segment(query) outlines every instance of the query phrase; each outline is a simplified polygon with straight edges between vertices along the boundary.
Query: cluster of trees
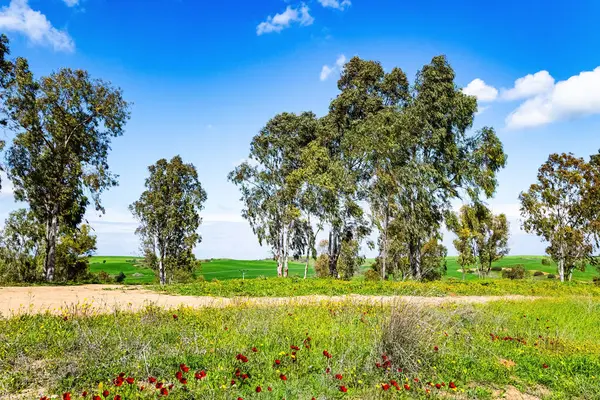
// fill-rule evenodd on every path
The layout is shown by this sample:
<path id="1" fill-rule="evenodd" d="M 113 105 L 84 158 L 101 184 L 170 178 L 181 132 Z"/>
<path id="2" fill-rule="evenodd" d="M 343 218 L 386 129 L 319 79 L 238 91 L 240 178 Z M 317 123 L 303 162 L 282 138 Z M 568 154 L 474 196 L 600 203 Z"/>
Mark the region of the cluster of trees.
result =
<path id="1" fill-rule="evenodd" d="M 494 194 L 497 185 L 496 174 L 507 163 L 501 142 L 492 128 L 486 127 L 474 133 L 471 129 L 477 108 L 476 99 L 463 93 L 456 85 L 454 72 L 444 56 L 437 56 L 420 70 L 412 85 L 399 67 L 386 72 L 379 63 L 354 57 L 345 65 L 338 83 L 340 92 L 330 105 L 328 114 L 318 119 L 312 111 L 299 114 L 281 113 L 270 120 L 251 142 L 249 158 L 230 173 L 229 179 L 240 187 L 244 206 L 243 215 L 249 222 L 260 242 L 270 246 L 278 263 L 278 275 L 287 276 L 289 258 L 294 255 L 307 257 L 316 257 L 316 237 L 323 230 L 329 231 L 325 254 L 320 257 L 319 264 L 327 263 L 328 267 L 316 269 L 333 277 L 350 278 L 360 266 L 359 247 L 373 228 L 377 228 L 379 254 L 375 267 L 383 279 L 392 273 L 419 280 L 439 278 L 444 271 L 446 250 L 442 245 L 440 230 L 451 209 L 451 201 L 458 198 L 477 204 Z"/>
<path id="2" fill-rule="evenodd" d="M 0 98 L 1 124 L 14 132 L 14 138 L 6 151 L 6 161 L 2 167 L 14 186 L 15 200 L 29 204 L 27 208 L 12 213 L 6 222 L 0 243 L 0 278 L 27 281 L 42 279 L 49 281 L 74 279 L 87 271 L 87 257 L 95 248 L 95 237 L 91 235 L 89 226 L 82 224 L 86 208 L 92 203 L 98 212 L 103 210 L 99 197 L 103 191 L 117 184 L 116 176 L 109 171 L 107 157 L 112 138 L 120 136 L 129 117 L 129 104 L 123 99 L 121 90 L 102 80 L 92 79 L 86 71 L 64 68 L 47 76 L 36 78 L 29 68 L 27 60 L 23 58 L 9 59 L 9 43 L 6 36 L 0 34 Z"/>

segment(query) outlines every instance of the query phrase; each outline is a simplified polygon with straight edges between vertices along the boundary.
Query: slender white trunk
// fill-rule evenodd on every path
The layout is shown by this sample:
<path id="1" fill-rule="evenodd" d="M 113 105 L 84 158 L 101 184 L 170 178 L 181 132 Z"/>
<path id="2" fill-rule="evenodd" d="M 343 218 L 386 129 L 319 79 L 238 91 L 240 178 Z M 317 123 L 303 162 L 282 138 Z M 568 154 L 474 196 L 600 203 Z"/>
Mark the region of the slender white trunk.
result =
<path id="1" fill-rule="evenodd" d="M 284 277 L 288 277 L 288 273 L 289 269 L 288 270 L 289 252 L 289 241 L 290 237 L 289 232 L 291 225 L 290 223 L 290 227 L 287 227 L 285 231 L 284 253 L 284 257 L 283 274 Z"/>
<path id="2" fill-rule="evenodd" d="M 54 280 L 56 259 L 56 248 L 58 232 L 58 205 L 53 208 L 51 219 L 47 225 L 46 239 L 47 243 L 45 265 L 45 275 L 46 281 L 51 282 Z"/>
<path id="3" fill-rule="evenodd" d="M 387 209 L 386 208 L 384 224 L 383 241 L 383 248 L 381 264 L 382 268 L 381 275 L 383 280 L 385 280 L 386 276 L 387 254 L 388 236 L 389 214 Z"/>

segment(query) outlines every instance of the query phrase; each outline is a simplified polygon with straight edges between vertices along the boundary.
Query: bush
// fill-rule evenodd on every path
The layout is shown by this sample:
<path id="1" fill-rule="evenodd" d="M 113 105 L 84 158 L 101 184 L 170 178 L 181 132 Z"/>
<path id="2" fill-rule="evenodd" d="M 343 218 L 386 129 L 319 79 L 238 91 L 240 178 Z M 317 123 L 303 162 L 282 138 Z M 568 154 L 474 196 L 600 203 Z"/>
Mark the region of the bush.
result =
<path id="1" fill-rule="evenodd" d="M 326 254 L 321 254 L 317 259 L 314 266 L 315 273 L 317 277 L 322 278 L 328 277 L 330 276 L 329 265 L 329 256 Z"/>
<path id="2" fill-rule="evenodd" d="M 100 271 L 97 275 L 98 278 L 100 282 L 105 283 L 112 283 L 113 281 L 113 280 L 110 275 L 106 272 L 104 271 Z"/>
<path id="3" fill-rule="evenodd" d="M 542 265 L 547 266 L 553 265 L 552 264 L 552 263 L 551 259 L 547 257 L 543 257 L 541 261 Z"/>
<path id="4" fill-rule="evenodd" d="M 600 277 L 594 277 L 593 279 L 593 283 L 597 286 L 600 286 Z"/>
<path id="5" fill-rule="evenodd" d="M 491 268 L 491 271 L 500 272 L 502 271 L 502 267 L 498 266 L 495 266 Z"/>
<path id="6" fill-rule="evenodd" d="M 517 279 L 523 279 L 529 276 L 529 271 L 528 271 L 522 266 L 518 265 L 509 269 L 503 270 L 502 275 L 503 278 L 507 278 L 512 280 Z"/>
<path id="7" fill-rule="evenodd" d="M 337 262 L 337 271 L 341 279 L 351 279 L 359 269 L 364 259 L 359 256 L 359 243 L 355 240 L 348 241 L 342 241 L 340 249 L 340 253 Z"/>
<path id="8" fill-rule="evenodd" d="M 546 277 L 549 279 L 556 279 L 556 275 L 554 274 L 550 274 Z"/>
<path id="9" fill-rule="evenodd" d="M 118 283 L 123 283 L 126 277 L 126 276 L 122 271 L 115 277 L 115 281 Z"/>
<path id="10" fill-rule="evenodd" d="M 538 276 L 542 276 L 545 274 L 541 271 L 536 271 L 533 275 L 533 276 L 538 277 Z"/>
<path id="11" fill-rule="evenodd" d="M 107 263 L 106 262 L 106 260 L 103 260 L 103 264 Z"/>
<path id="12" fill-rule="evenodd" d="M 175 283 L 189 283 L 193 281 L 194 277 L 192 272 L 184 269 L 175 269 L 173 272 L 172 278 L 172 282 Z"/>
<path id="13" fill-rule="evenodd" d="M 365 280 L 368 281 L 379 281 L 381 278 L 380 274 L 376 271 L 373 269 L 369 269 L 365 271 L 364 276 Z"/>

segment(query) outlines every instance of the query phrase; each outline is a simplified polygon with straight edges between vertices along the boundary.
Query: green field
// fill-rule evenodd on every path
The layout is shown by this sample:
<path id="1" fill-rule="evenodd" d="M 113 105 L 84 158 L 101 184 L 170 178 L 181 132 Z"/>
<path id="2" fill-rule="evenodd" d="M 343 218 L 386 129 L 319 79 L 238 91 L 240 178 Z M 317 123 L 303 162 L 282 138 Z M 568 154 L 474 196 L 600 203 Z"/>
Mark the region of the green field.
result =
<path id="1" fill-rule="evenodd" d="M 271 260 L 248 260 L 214 259 L 210 261 L 203 261 L 200 270 L 196 271 L 196 276 L 202 275 L 207 280 L 219 279 L 217 280 L 242 279 L 242 270 L 245 278 L 270 277 L 276 277 L 276 263 Z M 103 271 L 115 277 L 122 271 L 126 276 L 125 283 L 132 284 L 146 284 L 155 282 L 155 276 L 153 271 L 143 266 L 140 258 L 124 256 L 93 256 L 90 262 L 90 272 L 97 273 Z M 556 265 L 541 265 L 542 256 L 507 256 L 493 265 L 505 268 L 520 264 L 530 271 L 540 271 L 550 274 L 556 274 Z M 447 257 L 447 264 L 448 269 L 446 278 L 453 278 L 462 279 L 462 273 L 455 257 Z M 589 281 L 599 274 L 594 267 L 588 267 L 584 272 L 576 271 L 572 278 L 577 281 Z M 304 276 L 304 263 L 290 262 L 289 267 L 289 276 Z M 476 273 L 466 274 L 466 280 L 476 280 L 480 279 Z M 492 272 L 490 278 L 500 278 L 500 272 Z M 367 268 L 374 260 L 368 259 L 364 264 L 363 269 Z M 309 276 L 314 276 L 314 269 L 309 266 Z M 548 279 L 546 275 L 531 279 Z"/>

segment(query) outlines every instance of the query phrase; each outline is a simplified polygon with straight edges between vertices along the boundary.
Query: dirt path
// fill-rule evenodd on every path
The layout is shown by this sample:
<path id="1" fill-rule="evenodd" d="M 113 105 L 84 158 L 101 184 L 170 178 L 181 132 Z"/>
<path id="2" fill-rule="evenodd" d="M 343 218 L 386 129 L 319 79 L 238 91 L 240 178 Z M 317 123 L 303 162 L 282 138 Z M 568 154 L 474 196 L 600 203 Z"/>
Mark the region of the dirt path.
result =
<path id="1" fill-rule="evenodd" d="M 109 312 L 116 309 L 123 310 L 137 310 L 151 304 L 169 309 L 181 306 L 200 307 L 222 307 L 247 304 L 254 305 L 277 305 L 295 303 L 307 304 L 328 301 L 340 302 L 346 301 L 375 304 L 387 304 L 397 301 L 408 301 L 426 305 L 437 305 L 445 303 L 482 303 L 499 300 L 530 300 L 534 297 L 513 295 L 507 296 L 465 296 L 443 297 L 395 296 L 368 296 L 360 295 L 338 296 L 303 296 L 291 298 L 226 298 L 203 296 L 179 296 L 163 294 L 143 289 L 142 287 L 109 285 L 83 285 L 81 286 L 49 286 L 27 287 L 0 287 L 0 316 L 5 317 L 25 313 L 39 313 L 48 311 L 52 313 L 61 313 L 66 309 L 76 309 L 80 311 L 93 310 L 97 312 Z"/>

